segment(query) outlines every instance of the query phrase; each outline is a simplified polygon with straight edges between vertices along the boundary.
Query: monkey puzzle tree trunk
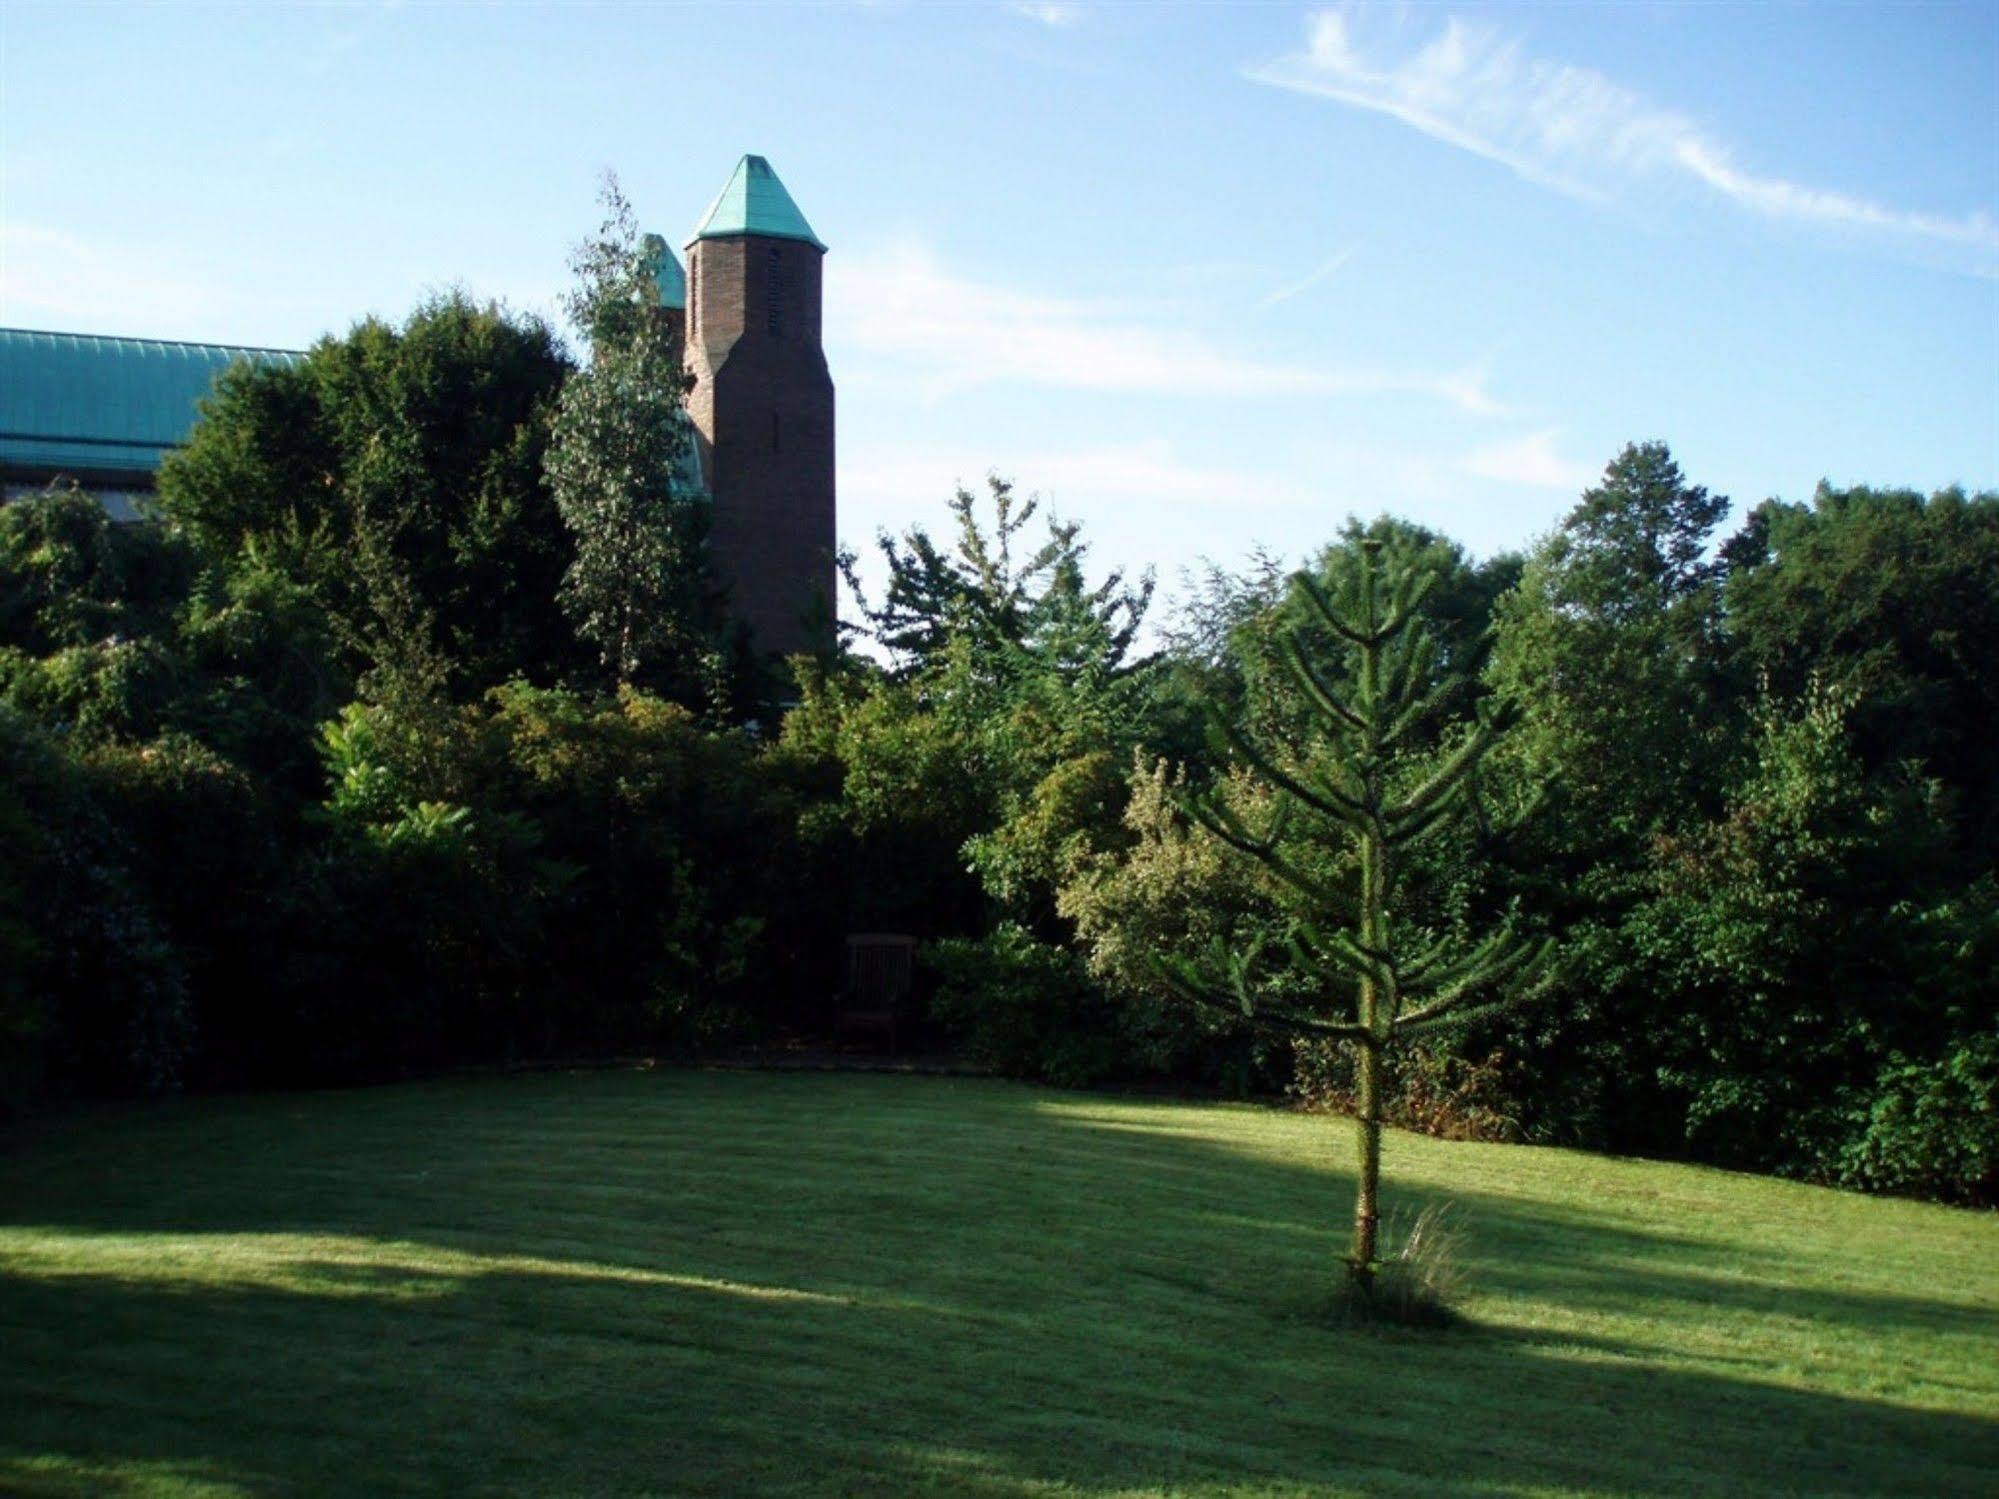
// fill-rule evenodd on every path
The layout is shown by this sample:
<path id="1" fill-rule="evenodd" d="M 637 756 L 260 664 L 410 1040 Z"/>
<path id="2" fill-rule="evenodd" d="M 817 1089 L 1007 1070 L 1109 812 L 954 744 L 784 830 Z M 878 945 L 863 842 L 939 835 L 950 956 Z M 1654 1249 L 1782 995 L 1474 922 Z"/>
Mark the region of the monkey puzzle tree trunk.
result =
<path id="1" fill-rule="evenodd" d="M 1374 568 L 1370 564 L 1359 579 L 1359 619 L 1362 637 L 1354 697 L 1363 762 L 1356 777 L 1360 816 L 1356 821 L 1360 868 L 1355 932 L 1362 953 L 1387 952 L 1386 896 L 1388 851 L 1382 825 L 1383 781 L 1382 686 L 1379 601 Z M 1349 1262 L 1350 1277 L 1364 1285 L 1372 1282 L 1379 1255 L 1379 1189 L 1382 1094 L 1382 1050 L 1393 1015 L 1392 995 L 1383 992 L 1392 978 L 1392 970 L 1360 976 L 1357 1015 L 1361 1034 L 1355 1041 L 1359 1071 L 1356 1122 L 1358 1149 L 1355 1218 Z"/>
<path id="2" fill-rule="evenodd" d="M 1350 1276 L 1361 1283 L 1371 1283 L 1379 1256 L 1379 1186 L 1381 1130 L 1381 1047 L 1371 1042 L 1360 1042 L 1357 1047 L 1359 1055 L 1358 1108 L 1356 1118 L 1358 1146 L 1358 1172 L 1353 1232 L 1348 1261 Z"/>

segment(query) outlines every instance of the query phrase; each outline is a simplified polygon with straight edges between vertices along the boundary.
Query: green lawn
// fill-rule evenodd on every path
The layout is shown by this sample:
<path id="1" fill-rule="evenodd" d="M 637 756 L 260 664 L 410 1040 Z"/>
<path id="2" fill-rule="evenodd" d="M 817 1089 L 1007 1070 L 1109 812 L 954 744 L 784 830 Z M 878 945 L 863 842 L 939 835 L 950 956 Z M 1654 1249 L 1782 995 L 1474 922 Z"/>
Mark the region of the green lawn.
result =
<path id="1" fill-rule="evenodd" d="M 535 1076 L 316 1094 L 198 1100 L 58 1117 L 0 1134 L 0 1491 L 42 1493 L 1525 1493 L 1839 1492 L 1929 1494 L 1999 1492 L 1999 1219 L 1698 1169 L 1393 1135 L 1386 1150 L 1390 1208 L 1455 1197 L 1470 1235 L 1471 1328 L 1447 1333 L 1339 1329 L 1318 1315 L 1351 1202 L 1346 1122 L 1270 1110 L 1056 1093 L 993 1082 L 889 1076 L 665 1072 Z"/>

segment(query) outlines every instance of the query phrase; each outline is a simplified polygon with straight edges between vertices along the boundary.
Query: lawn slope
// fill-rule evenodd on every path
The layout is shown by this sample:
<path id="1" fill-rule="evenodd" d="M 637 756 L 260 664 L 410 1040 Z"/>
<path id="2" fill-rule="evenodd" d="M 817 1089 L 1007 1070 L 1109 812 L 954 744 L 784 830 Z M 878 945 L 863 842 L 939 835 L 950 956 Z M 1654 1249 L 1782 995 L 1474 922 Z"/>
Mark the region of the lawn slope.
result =
<path id="1" fill-rule="evenodd" d="M 1345 1122 L 1262 1109 L 1062 1094 L 991 1082 L 878 1076 L 665 1072 L 535 1076 L 319 1094 L 196 1100 L 67 1116 L 0 1133 L 0 1491 L 39 1493 L 1385 1494 L 1990 1493 L 1999 1469 L 1999 1219 L 1698 1169 L 1392 1135 L 1385 1152 L 1390 1209 L 1456 1198 L 1469 1236 L 1472 1329 L 1443 1335 L 1340 1330 L 1316 1316 L 1352 1198 Z"/>

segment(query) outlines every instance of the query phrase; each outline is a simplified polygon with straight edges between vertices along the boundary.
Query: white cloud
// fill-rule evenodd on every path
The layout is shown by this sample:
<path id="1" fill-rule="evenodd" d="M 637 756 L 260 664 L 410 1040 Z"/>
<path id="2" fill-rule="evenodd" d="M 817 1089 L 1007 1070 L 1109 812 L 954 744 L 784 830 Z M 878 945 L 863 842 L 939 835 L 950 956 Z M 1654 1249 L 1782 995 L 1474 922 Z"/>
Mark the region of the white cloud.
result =
<path id="1" fill-rule="evenodd" d="M 1318 12 L 1308 19 L 1306 49 L 1249 71 L 1258 81 L 1387 115 L 1433 137 L 1506 166 L 1524 178 L 1591 201 L 1610 201 L 1634 179 L 1655 174 L 1678 174 L 1765 218 L 1885 235 L 1908 246 L 1953 252 L 1978 274 L 1999 275 L 1999 223 L 1984 209 L 1953 216 L 1907 211 L 1736 166 L 1733 152 L 1680 113 L 1657 106 L 1592 69 L 1530 56 L 1495 29 L 1454 18 L 1416 46 L 1398 45 L 1402 17 L 1360 43 L 1351 7 Z"/>
<path id="2" fill-rule="evenodd" d="M 1777 178 L 1754 176 L 1734 166 L 1726 150 L 1696 136 L 1679 142 L 1674 158 L 1683 169 L 1745 206 L 1775 217 L 1788 217 L 1924 238 L 1999 257 L 1999 223 L 1982 210 L 1959 217 L 1896 210 L 1840 192 L 1813 188 Z M 1994 275 L 1996 267 L 1988 266 L 1985 273 Z"/>
<path id="3" fill-rule="evenodd" d="M 27 224 L 0 225 L 0 321 L 16 325 L 56 325 L 67 331 L 147 333 L 159 336 L 195 336 L 222 311 L 227 300 L 218 284 L 175 268 L 163 250 L 135 243 L 90 240 L 66 231 Z M 173 327 L 161 326 L 162 309 L 171 309 Z"/>
<path id="4" fill-rule="evenodd" d="M 1046 0 L 1016 0 L 1007 8 L 1015 14 L 1052 29 L 1065 29 L 1078 23 L 1083 17 L 1083 10 L 1074 4 L 1050 3 Z"/>
<path id="5" fill-rule="evenodd" d="M 1501 483 L 1578 493 L 1594 481 L 1598 474 L 1588 463 L 1567 459 L 1556 450 L 1563 429 L 1552 428 L 1480 447 L 1465 457 L 1460 465 L 1469 474 Z"/>
<path id="6" fill-rule="evenodd" d="M 842 329 L 853 350 L 895 366 L 934 396 L 994 383 L 1102 392 L 1225 396 L 1413 396 L 1441 401 L 1474 415 L 1496 415 L 1505 410 L 1488 392 L 1482 367 L 1440 372 L 1366 368 L 1331 368 L 1263 360 L 1223 348 L 1189 328 L 1143 321 L 1129 307 L 1094 303 L 977 282 L 952 273 L 922 247 L 906 245 L 881 254 L 850 257 L 828 265 L 829 325 Z"/>

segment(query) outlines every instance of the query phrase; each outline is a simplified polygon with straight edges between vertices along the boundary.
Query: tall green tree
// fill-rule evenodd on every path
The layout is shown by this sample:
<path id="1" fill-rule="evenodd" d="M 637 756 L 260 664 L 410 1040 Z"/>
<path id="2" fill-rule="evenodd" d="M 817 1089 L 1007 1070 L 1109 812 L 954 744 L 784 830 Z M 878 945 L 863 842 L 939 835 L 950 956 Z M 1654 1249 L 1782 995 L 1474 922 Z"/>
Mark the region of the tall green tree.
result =
<path id="1" fill-rule="evenodd" d="M 545 679 L 567 670 L 575 653 L 573 638 L 552 597 L 569 555 L 569 542 L 541 472 L 550 414 L 569 365 L 551 330 L 540 322 L 454 292 L 428 300 L 398 325 L 371 318 L 320 342 L 294 363 L 239 364 L 223 375 L 186 447 L 164 460 L 157 505 L 171 533 L 190 542 L 209 572 L 211 594 L 241 593 L 244 578 L 278 579 L 308 592 L 337 644 L 339 673 L 356 678 L 422 633 L 422 644 L 449 658 L 455 684 L 474 691 L 520 676 Z"/>
<path id="2" fill-rule="evenodd" d="M 1272 791 L 1270 817 L 1254 828 L 1220 796 L 1189 799 L 1185 808 L 1212 835 L 1253 861 L 1296 899 L 1300 912 L 1287 934 L 1285 960 L 1302 981 L 1290 1000 L 1255 979 L 1258 953 L 1214 954 L 1226 968 L 1225 988 L 1209 963 L 1163 960 L 1162 977 L 1187 999 L 1234 1010 L 1256 1027 L 1349 1044 L 1358 1052 L 1357 1192 L 1347 1265 L 1351 1284 L 1369 1291 L 1380 1264 L 1379 1200 L 1384 1052 L 1401 1041 L 1525 1002 L 1545 991 L 1554 971 L 1552 942 L 1521 934 L 1507 921 L 1475 934 L 1441 912 L 1409 908 L 1399 866 L 1413 845 L 1463 826 L 1477 769 L 1508 723 L 1507 713 L 1483 708 L 1464 730 L 1433 750 L 1422 749 L 1424 732 L 1468 691 L 1467 678 L 1440 665 L 1437 633 L 1421 609 L 1441 573 L 1403 550 L 1372 539 L 1361 546 L 1357 564 L 1329 590 L 1302 573 L 1294 582 L 1293 622 L 1282 642 L 1283 657 L 1313 712 L 1313 740 L 1301 750 L 1255 744 L 1221 714 L 1214 724 L 1231 751 Z M 1307 866 L 1288 853 L 1285 824 L 1294 817 L 1316 820 L 1350 856 L 1333 874 Z M 1311 642 L 1323 632 L 1349 647 L 1344 667 L 1331 673 Z"/>
<path id="3" fill-rule="evenodd" d="M 1558 1030 L 1534 1014 L 1498 1023 L 1493 1041 L 1518 1061 L 1523 1123 L 1532 1134 L 1641 1148 L 1671 1148 L 1655 1129 L 1671 1108 L 1660 1093 L 1649 1015 L 1660 1000 L 1655 966 L 1628 941 L 1623 919 L 1651 890 L 1651 864 L 1658 841 L 1722 810 L 1728 766 L 1742 750 L 1741 683 L 1730 670 L 1723 635 L 1722 582 L 1712 548 L 1728 502 L 1688 480 L 1663 443 L 1626 445 L 1559 527 L 1535 546 L 1517 586 L 1499 600 L 1487 683 L 1521 709 L 1521 723 L 1491 757 L 1487 779 L 1498 789 L 1548 788 L 1545 810 L 1520 832 L 1518 856 L 1502 874 L 1504 886 L 1551 929 L 1563 931 L 1570 959 Z"/>
<path id="4" fill-rule="evenodd" d="M 601 196 L 606 214 L 596 237 L 579 245 L 572 262 L 577 280 L 566 307 L 589 348 L 588 362 L 564 385 L 547 458 L 547 475 L 575 550 L 560 586 L 561 605 L 617 683 L 684 687 L 711 677 L 718 632 L 715 593 L 704 550 L 710 520 L 684 400 L 689 387 L 679 340 L 659 303 L 655 258 L 665 247 L 647 244 L 614 177 L 606 176 Z"/>
<path id="5" fill-rule="evenodd" d="M 1714 772 L 1724 755 L 1726 686 L 1721 674 L 1720 564 L 1708 556 L 1729 502 L 1686 480 L 1664 443 L 1627 444 L 1561 525 L 1534 550 L 1517 587 L 1501 601 L 1492 679 L 1525 710 L 1525 722 L 1508 755 L 1526 760 L 1530 777 L 1559 781 L 1577 838 L 1573 846 L 1593 864 L 1631 857 L 1691 806 L 1714 806 L 1719 793 Z"/>

